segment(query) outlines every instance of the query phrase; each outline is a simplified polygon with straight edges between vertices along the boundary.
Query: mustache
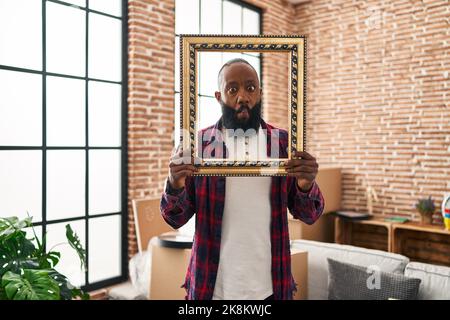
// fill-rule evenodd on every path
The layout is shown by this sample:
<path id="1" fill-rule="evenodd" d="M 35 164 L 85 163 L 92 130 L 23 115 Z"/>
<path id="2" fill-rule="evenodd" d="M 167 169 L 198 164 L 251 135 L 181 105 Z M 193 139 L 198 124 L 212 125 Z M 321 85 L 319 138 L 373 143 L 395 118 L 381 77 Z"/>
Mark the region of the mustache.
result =
<path id="1" fill-rule="evenodd" d="M 261 121 L 261 100 L 252 108 L 247 104 L 241 104 L 237 110 L 221 101 L 222 111 L 222 121 L 225 128 L 234 130 L 241 129 L 245 131 L 249 129 L 253 129 L 258 131 Z M 243 111 L 247 111 L 249 115 L 249 118 L 243 120 L 238 118 L 237 115 Z"/>
<path id="2" fill-rule="evenodd" d="M 249 113 L 250 113 L 250 109 L 248 105 L 246 104 L 241 104 L 239 108 L 235 111 L 236 114 L 241 112 L 245 110 L 246 111 Z"/>

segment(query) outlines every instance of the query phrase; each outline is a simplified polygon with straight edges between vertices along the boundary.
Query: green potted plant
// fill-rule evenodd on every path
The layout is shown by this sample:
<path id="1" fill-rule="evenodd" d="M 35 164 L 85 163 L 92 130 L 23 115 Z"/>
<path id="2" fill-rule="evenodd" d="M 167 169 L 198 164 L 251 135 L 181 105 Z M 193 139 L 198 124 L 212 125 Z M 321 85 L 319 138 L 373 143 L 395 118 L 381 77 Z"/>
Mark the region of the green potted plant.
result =
<path id="1" fill-rule="evenodd" d="M 420 214 L 421 218 L 421 222 L 425 224 L 431 224 L 432 222 L 432 217 L 436 209 L 434 203 L 430 195 L 428 198 L 419 200 L 416 205 L 416 208 Z"/>
<path id="2" fill-rule="evenodd" d="M 17 217 L 12 217 L 8 218 L 0 218 L 0 300 L 58 300 L 89 299 L 89 295 L 80 289 L 73 286 L 66 277 L 54 269 L 60 259 L 60 252 L 50 250 L 46 253 L 45 246 L 46 236 L 44 235 L 41 243 L 32 226 L 30 217 L 20 221 Z M 79 238 L 73 231 L 69 225 L 66 225 L 66 236 L 69 244 L 77 253 L 83 268 L 85 265 L 85 251 L 82 247 Z M 35 238 L 28 239 L 26 235 L 25 229 L 31 227 Z M 35 240 L 36 244 L 31 240 Z"/>

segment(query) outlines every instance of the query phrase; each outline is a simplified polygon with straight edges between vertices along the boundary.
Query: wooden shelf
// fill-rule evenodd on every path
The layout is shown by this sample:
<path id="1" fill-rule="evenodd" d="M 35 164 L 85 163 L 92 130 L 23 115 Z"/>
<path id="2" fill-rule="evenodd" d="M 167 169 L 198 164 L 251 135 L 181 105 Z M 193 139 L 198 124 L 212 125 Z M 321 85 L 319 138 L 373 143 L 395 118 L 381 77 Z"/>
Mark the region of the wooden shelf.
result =
<path id="1" fill-rule="evenodd" d="M 335 224 L 335 242 L 341 244 L 348 244 L 367 248 L 387 251 L 391 251 L 391 227 L 392 223 L 376 219 L 362 220 L 352 220 L 344 218 L 336 217 Z"/>
<path id="2" fill-rule="evenodd" d="M 336 217 L 335 226 L 335 242 L 341 244 L 346 244 L 397 253 L 407 256 L 412 261 L 450 266 L 450 231 L 445 230 L 443 226 L 433 225 L 426 225 L 414 222 L 409 222 L 401 223 L 385 221 L 381 219 L 374 218 L 367 220 L 354 220 L 338 217 Z"/>
<path id="3" fill-rule="evenodd" d="M 393 223 L 392 225 L 393 229 L 401 229 L 414 230 L 423 232 L 436 233 L 447 235 L 450 235 L 450 231 L 443 228 L 443 226 L 433 225 L 426 225 L 418 223 L 412 222 L 406 222 L 404 223 Z"/>

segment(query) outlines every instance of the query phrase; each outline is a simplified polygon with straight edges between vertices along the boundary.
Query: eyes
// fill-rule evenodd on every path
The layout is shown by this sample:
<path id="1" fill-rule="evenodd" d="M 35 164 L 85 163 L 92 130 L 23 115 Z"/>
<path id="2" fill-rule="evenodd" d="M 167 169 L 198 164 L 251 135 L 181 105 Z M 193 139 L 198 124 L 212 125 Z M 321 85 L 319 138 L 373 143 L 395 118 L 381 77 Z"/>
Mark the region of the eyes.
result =
<path id="1" fill-rule="evenodd" d="M 229 88 L 228 88 L 227 92 L 232 95 L 237 93 L 238 91 L 238 87 L 234 86 Z M 247 85 L 246 90 L 251 93 L 255 91 L 256 89 L 255 85 Z"/>

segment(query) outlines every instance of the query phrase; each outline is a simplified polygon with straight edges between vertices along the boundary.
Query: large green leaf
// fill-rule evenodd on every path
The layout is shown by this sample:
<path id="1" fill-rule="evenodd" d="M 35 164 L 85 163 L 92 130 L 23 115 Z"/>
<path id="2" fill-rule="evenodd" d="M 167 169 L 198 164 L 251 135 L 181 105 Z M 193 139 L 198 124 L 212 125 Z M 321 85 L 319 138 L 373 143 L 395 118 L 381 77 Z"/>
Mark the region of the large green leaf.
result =
<path id="1" fill-rule="evenodd" d="M 86 253 L 84 249 L 81 244 L 81 242 L 79 238 L 75 232 L 74 232 L 69 224 L 67 224 L 66 227 L 66 236 L 71 247 L 74 248 L 78 255 L 81 263 L 81 268 L 85 267 L 86 255 Z"/>
<path id="2" fill-rule="evenodd" d="M 60 259 L 61 254 L 58 252 L 54 251 L 50 251 L 50 252 L 42 254 L 38 257 L 39 264 L 40 268 L 44 269 L 48 269 L 53 268 L 57 265 Z"/>
<path id="3" fill-rule="evenodd" d="M 31 224 L 31 217 L 24 220 L 20 220 L 16 217 L 10 218 L 0 218 L 0 300 L 7 299 L 21 299 L 25 300 L 36 299 L 59 299 L 70 300 L 74 298 L 89 299 L 89 295 L 85 293 L 80 289 L 73 286 L 65 276 L 53 269 L 60 260 L 60 252 L 50 249 L 49 253 L 45 251 L 46 234 L 42 236 L 42 244 L 36 235 L 35 231 Z M 73 231 L 69 224 L 66 227 L 66 235 L 69 245 L 76 250 L 81 262 L 82 267 L 85 266 L 86 258 L 86 253 L 82 246 L 79 238 Z M 32 226 L 37 245 L 37 248 L 32 240 L 25 238 L 27 234 L 24 229 Z"/>
<path id="4" fill-rule="evenodd" d="M 73 287 L 65 276 L 53 269 L 49 272 L 49 275 L 52 279 L 58 283 L 58 286 L 60 290 L 60 296 L 62 300 L 71 300 L 72 298 L 72 294 L 71 289 L 72 291 Z"/>
<path id="5" fill-rule="evenodd" d="M 7 300 L 7 297 L 5 292 L 2 286 L 1 287 L 1 282 L 0 284 L 0 300 Z"/>
<path id="6" fill-rule="evenodd" d="M 34 244 L 30 240 L 26 238 L 26 233 L 21 231 L 16 233 L 15 232 L 15 237 L 0 240 L 0 278 L 6 271 L 12 271 L 18 273 L 19 269 L 24 268 L 37 268 L 38 264 L 37 260 L 33 256 L 35 249 Z"/>
<path id="7" fill-rule="evenodd" d="M 62 300 L 71 300 L 75 298 L 79 298 L 83 300 L 87 300 L 91 298 L 90 297 L 89 294 L 84 292 L 80 289 L 73 286 L 65 276 L 61 274 L 57 271 L 53 269 L 52 269 L 49 275 L 53 280 L 57 282 L 60 289 L 60 296 Z"/>
<path id="8" fill-rule="evenodd" d="M 6 240 L 16 236 L 16 233 L 21 232 L 23 232 L 22 229 L 27 227 L 31 225 L 31 218 L 25 218 L 24 220 L 20 220 L 16 217 L 10 217 L 6 218 L 0 218 L 0 240 Z"/>
<path id="9" fill-rule="evenodd" d="M 7 298 L 11 300 L 60 300 L 60 290 L 57 282 L 52 279 L 49 275 L 50 270 L 39 270 L 23 269 L 20 275 L 9 271 L 4 274 L 2 278 L 2 285 L 5 291 Z"/>
<path id="10" fill-rule="evenodd" d="M 84 292 L 80 289 L 79 288 L 75 288 L 71 290 L 72 297 L 75 298 L 79 297 L 82 300 L 88 300 L 90 299 L 90 295 L 89 294 Z"/>

